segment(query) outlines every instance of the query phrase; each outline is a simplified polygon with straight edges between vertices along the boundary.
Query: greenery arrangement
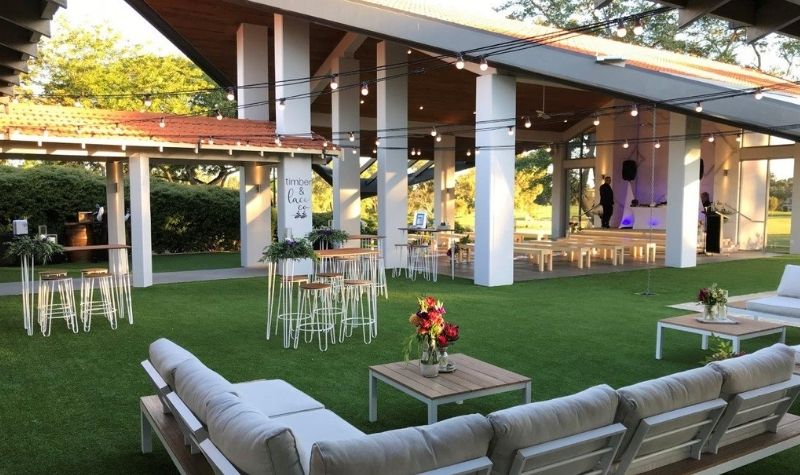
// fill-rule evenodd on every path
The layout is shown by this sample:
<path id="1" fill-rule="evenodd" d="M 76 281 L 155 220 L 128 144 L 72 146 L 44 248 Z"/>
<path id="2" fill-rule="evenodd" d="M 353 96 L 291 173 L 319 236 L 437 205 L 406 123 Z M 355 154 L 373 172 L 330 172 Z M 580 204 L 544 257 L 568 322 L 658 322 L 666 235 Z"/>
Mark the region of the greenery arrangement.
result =
<path id="1" fill-rule="evenodd" d="M 345 242 L 349 239 L 349 234 L 342 230 L 325 227 L 321 227 L 313 230 L 309 233 L 307 237 L 311 242 L 313 244 L 319 244 L 326 243 L 328 246 L 339 245 Z"/>
<path id="2" fill-rule="evenodd" d="M 308 259 L 317 260 L 318 256 L 314 250 L 311 241 L 305 238 L 297 240 L 287 239 L 283 241 L 276 241 L 265 248 L 260 262 L 276 262 L 280 260 L 287 259 L 299 260 L 300 259 Z"/>
<path id="3" fill-rule="evenodd" d="M 726 340 L 712 335 L 709 339 L 709 346 L 712 351 L 712 353 L 704 358 L 700 363 L 704 365 L 716 361 L 721 361 L 727 359 L 744 355 L 746 353 L 742 351 L 735 353 L 733 349 L 733 345 L 732 341 Z"/>
<path id="4" fill-rule="evenodd" d="M 17 236 L 9 244 L 6 251 L 7 256 L 13 258 L 21 258 L 27 256 L 33 257 L 34 262 L 45 264 L 55 255 L 63 252 L 63 246 L 50 241 L 45 238 L 41 238 L 26 236 Z"/>

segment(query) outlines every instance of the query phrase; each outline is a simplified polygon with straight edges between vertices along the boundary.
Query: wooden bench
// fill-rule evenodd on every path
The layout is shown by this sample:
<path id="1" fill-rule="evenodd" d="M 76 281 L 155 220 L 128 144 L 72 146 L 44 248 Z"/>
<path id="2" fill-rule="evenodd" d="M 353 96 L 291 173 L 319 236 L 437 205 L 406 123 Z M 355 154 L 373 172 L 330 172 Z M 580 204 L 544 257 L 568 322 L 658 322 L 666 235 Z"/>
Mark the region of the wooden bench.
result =
<path id="1" fill-rule="evenodd" d="M 157 395 L 140 397 L 141 447 L 142 453 L 152 453 L 152 437 L 155 432 L 180 474 L 213 474 L 214 472 L 204 456 L 200 453 L 192 454 L 190 449 L 185 443 L 184 436 L 176 419 L 172 414 L 166 413 L 160 399 Z"/>

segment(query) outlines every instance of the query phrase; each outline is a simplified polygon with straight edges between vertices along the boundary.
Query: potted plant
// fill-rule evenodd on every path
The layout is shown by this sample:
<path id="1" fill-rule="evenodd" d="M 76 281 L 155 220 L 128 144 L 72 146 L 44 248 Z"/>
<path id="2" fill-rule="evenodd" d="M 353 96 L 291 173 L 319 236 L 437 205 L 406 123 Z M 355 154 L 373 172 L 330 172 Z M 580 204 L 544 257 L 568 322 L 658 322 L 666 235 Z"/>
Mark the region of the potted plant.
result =
<path id="1" fill-rule="evenodd" d="M 269 262 L 276 263 L 282 260 L 296 260 L 309 259 L 316 260 L 318 256 L 313 248 L 311 241 L 305 237 L 297 240 L 291 239 L 286 239 L 282 241 L 275 241 L 264 249 L 260 262 Z"/>
<path id="2" fill-rule="evenodd" d="M 313 244 L 316 249 L 325 249 L 339 247 L 349 239 L 348 233 L 342 230 L 325 227 L 321 227 L 311 231 L 306 238 Z"/>

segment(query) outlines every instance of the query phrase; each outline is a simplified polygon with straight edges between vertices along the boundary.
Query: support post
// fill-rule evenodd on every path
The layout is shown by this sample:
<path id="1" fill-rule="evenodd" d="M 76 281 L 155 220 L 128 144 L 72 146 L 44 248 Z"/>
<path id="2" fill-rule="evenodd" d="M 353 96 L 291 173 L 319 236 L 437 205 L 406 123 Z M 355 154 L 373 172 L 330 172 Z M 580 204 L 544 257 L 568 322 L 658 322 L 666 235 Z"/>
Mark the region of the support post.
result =
<path id="1" fill-rule="evenodd" d="M 381 146 L 378 150 L 378 200 L 379 235 L 385 236 L 385 268 L 394 268 L 402 266 L 401 256 L 395 252 L 395 244 L 404 244 L 405 233 L 397 228 L 408 226 L 408 199 L 407 152 L 408 142 L 406 137 L 381 137 Z M 406 48 L 398 44 L 382 40 L 377 46 L 377 75 L 377 130 L 400 129 L 407 127 L 408 117 L 408 83 L 406 75 L 408 69 Z M 394 65 L 390 68 L 383 68 L 387 65 Z"/>
<path id="2" fill-rule="evenodd" d="M 129 159 L 131 219 L 131 233 L 133 265 L 132 276 L 134 287 L 148 287 L 153 285 L 152 264 L 151 223 L 150 202 L 150 177 L 149 156 L 142 154 L 134 154 Z"/>
<path id="3" fill-rule="evenodd" d="M 360 103 L 358 82 L 359 78 L 358 74 L 341 74 L 359 70 L 359 61 L 352 58 L 337 58 L 332 64 L 332 74 L 339 74 L 340 89 L 332 94 L 332 134 L 341 154 L 338 160 L 334 160 L 333 167 L 333 226 L 352 235 L 360 233 L 360 215 L 361 211 L 360 188 Z M 355 140 L 350 142 L 349 133 L 353 133 Z"/>
<path id="4" fill-rule="evenodd" d="M 794 172 L 793 179 L 791 223 L 790 250 L 790 254 L 800 254 L 800 143 L 796 143 L 794 147 Z"/>
<path id="5" fill-rule="evenodd" d="M 276 130 L 279 135 L 311 137 L 311 120 L 309 91 L 310 87 L 308 81 L 291 82 L 291 80 L 309 77 L 310 62 L 309 55 L 309 24 L 305 20 L 274 14 L 274 24 L 276 99 L 286 99 L 284 108 L 278 107 L 276 114 Z M 296 156 L 284 153 L 278 168 L 278 239 L 285 239 L 290 231 L 293 238 L 305 237 L 312 229 L 311 202 L 311 190 L 312 173 L 310 157 Z M 311 272 L 311 262 L 308 260 L 295 263 L 294 270 L 296 274 L 307 274 Z"/>
<path id="6" fill-rule="evenodd" d="M 240 196 L 241 264 L 244 268 L 264 265 L 258 261 L 263 253 L 264 248 L 270 244 L 272 235 L 271 222 L 271 196 L 270 175 L 272 167 L 267 165 L 255 163 L 248 163 L 240 168 Z"/>
<path id="7" fill-rule="evenodd" d="M 115 160 L 106 162 L 106 200 L 105 219 L 107 223 L 108 233 L 108 244 L 118 244 L 123 245 L 127 243 L 126 239 L 124 197 L 124 182 L 122 174 L 122 161 Z M 109 269 L 127 269 L 127 250 L 123 249 L 118 251 L 109 252 Z M 124 267 L 120 267 L 121 263 L 124 258 Z"/>
<path id="8" fill-rule="evenodd" d="M 489 286 L 512 285 L 514 279 L 513 250 L 514 216 L 515 162 L 514 136 L 508 134 L 505 127 L 494 130 L 481 130 L 479 126 L 476 130 L 476 164 L 475 249 L 474 282 L 478 285 Z M 476 122 L 484 123 L 516 116 L 516 81 L 514 77 L 498 75 L 488 75 L 476 77 Z M 496 123 L 497 127 L 516 125 L 512 118 L 508 123 Z"/>
<path id="9" fill-rule="evenodd" d="M 442 223 L 447 223 L 447 226 L 452 227 L 455 223 L 455 150 L 456 140 L 454 136 L 447 135 L 441 137 L 441 142 L 435 142 L 434 155 L 434 224 L 438 226 Z"/>
<path id="10" fill-rule="evenodd" d="M 238 117 L 253 120 L 270 120 L 269 105 L 269 96 L 268 27 L 260 25 L 248 24 L 241 24 L 237 30 L 236 38 L 237 58 L 237 101 L 240 106 L 244 105 L 261 104 L 257 106 L 242 107 L 238 109 Z M 257 84 L 264 86 L 258 87 L 243 87 Z"/>
<path id="11" fill-rule="evenodd" d="M 699 177 L 700 157 L 700 119 L 670 112 L 669 136 L 674 137 L 687 137 L 683 139 L 672 140 L 669 144 L 668 157 L 668 172 L 667 195 L 669 204 L 667 212 L 665 265 L 669 267 L 696 267 L 698 212 L 698 206 L 700 183 Z"/>
<path id="12" fill-rule="evenodd" d="M 551 199 L 552 203 L 551 218 L 551 238 L 555 239 L 566 236 L 567 222 L 567 189 L 566 185 L 567 175 L 564 165 L 568 151 L 567 147 L 562 145 L 555 145 L 552 150 L 552 184 Z"/>

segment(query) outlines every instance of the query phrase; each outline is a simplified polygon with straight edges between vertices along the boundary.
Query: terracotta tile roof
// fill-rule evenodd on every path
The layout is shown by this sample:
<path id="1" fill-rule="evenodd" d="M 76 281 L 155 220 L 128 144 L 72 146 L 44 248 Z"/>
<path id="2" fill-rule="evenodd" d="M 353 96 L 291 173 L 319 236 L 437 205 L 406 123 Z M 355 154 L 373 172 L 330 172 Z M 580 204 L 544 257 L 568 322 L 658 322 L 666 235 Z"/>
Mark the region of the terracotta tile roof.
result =
<path id="1" fill-rule="evenodd" d="M 125 143 L 138 145 L 193 146 L 200 142 L 204 145 L 222 146 L 235 150 L 246 150 L 254 148 L 266 148 L 272 150 L 284 149 L 288 152 L 300 149 L 320 153 L 323 147 L 324 138 L 316 133 L 309 137 L 281 136 L 281 147 L 275 144 L 275 122 L 225 118 L 218 121 L 216 117 L 194 116 L 178 116 L 158 113 L 125 111 L 6 102 L 5 107 L 0 104 L 0 132 L 6 136 L 16 134 L 27 136 L 47 136 L 46 142 L 56 142 L 60 139 L 78 140 L 91 144 Z M 162 118 L 165 124 L 163 128 L 159 125 Z"/>
<path id="2" fill-rule="evenodd" d="M 753 69 L 740 66 L 658 49 L 650 48 L 584 34 L 577 34 L 548 44 L 550 46 L 592 56 L 620 56 L 626 59 L 626 65 L 678 76 L 691 78 L 738 89 L 773 86 L 772 92 L 780 91 L 795 96 L 800 96 L 800 86 Z M 477 29 L 519 39 L 545 35 L 564 30 L 506 18 L 488 8 L 470 8 L 460 3 L 447 0 L 358 0 L 363 3 Z"/>

